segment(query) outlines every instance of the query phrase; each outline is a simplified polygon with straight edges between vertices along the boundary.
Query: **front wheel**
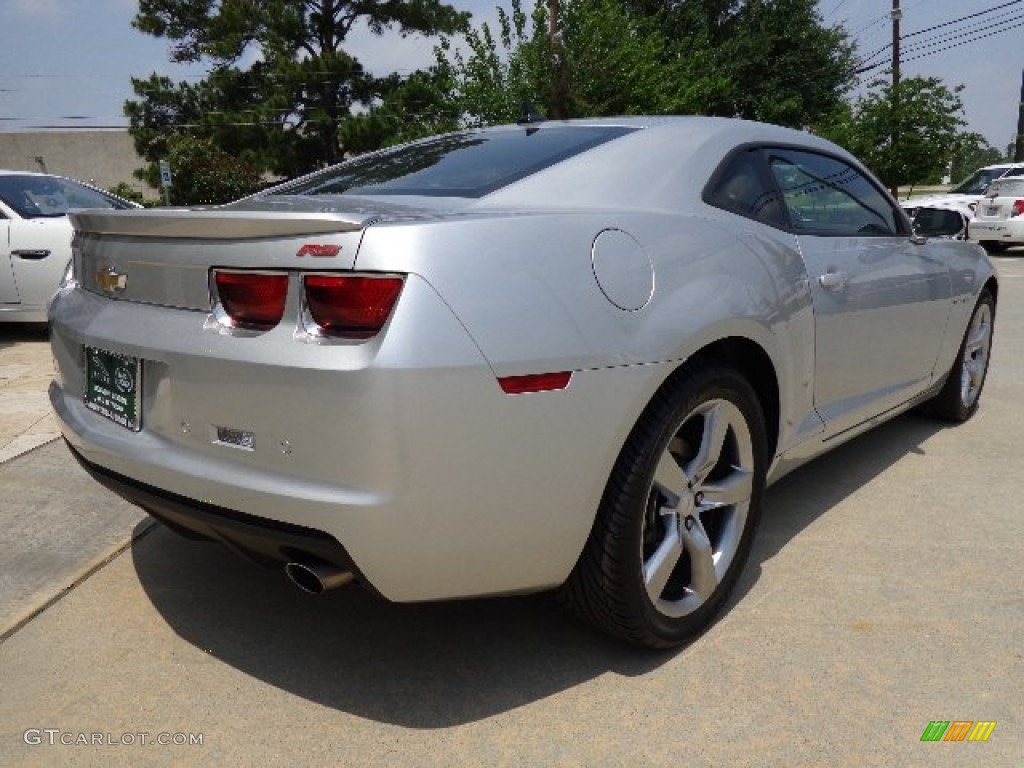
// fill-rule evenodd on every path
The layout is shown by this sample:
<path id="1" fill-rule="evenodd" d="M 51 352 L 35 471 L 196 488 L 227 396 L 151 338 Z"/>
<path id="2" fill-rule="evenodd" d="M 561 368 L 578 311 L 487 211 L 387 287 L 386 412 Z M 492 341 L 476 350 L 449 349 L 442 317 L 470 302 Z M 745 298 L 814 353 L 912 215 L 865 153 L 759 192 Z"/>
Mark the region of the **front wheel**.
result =
<path id="1" fill-rule="evenodd" d="M 732 369 L 695 364 L 671 378 L 656 395 L 634 428 L 615 465 L 586 546 L 562 592 L 563 599 L 575 613 L 613 635 L 647 647 L 665 648 L 691 640 L 706 628 L 724 604 L 748 556 L 759 519 L 765 472 L 766 440 L 762 413 L 757 397 L 747 381 Z"/>

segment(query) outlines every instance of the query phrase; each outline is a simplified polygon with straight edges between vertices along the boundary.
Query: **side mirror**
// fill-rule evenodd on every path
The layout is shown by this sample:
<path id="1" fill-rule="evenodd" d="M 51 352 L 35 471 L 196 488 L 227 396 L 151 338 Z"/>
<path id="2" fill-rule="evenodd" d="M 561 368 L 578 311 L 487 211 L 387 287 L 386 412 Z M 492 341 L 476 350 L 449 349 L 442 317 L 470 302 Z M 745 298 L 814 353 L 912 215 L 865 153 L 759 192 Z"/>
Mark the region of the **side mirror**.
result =
<path id="1" fill-rule="evenodd" d="M 940 237 L 945 238 L 962 238 L 966 232 L 966 220 L 962 214 L 954 210 L 934 208 L 920 208 L 913 219 L 913 235 L 918 238 Z"/>

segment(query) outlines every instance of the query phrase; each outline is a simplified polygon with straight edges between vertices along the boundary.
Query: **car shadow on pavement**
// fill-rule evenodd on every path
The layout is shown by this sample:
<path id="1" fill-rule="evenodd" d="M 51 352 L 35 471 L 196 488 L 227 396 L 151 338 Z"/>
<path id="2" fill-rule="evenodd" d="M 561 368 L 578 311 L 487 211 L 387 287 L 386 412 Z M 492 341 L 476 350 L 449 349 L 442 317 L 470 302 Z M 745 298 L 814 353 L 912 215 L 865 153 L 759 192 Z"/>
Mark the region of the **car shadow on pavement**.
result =
<path id="1" fill-rule="evenodd" d="M 627 676 L 643 675 L 676 658 L 680 651 L 653 653 L 633 648 L 608 638 L 565 613 L 550 594 L 440 603 L 403 605 L 389 604 L 352 585 L 317 597 L 302 594 L 278 571 L 251 565 L 221 545 L 184 540 L 160 525 L 132 544 L 132 557 L 139 581 L 156 609 L 180 637 L 238 670 L 291 693 L 367 719 L 414 728 L 442 728 L 476 721 L 537 701 L 610 672 Z M 783 480 L 768 493 L 765 516 L 750 560 L 727 610 L 757 582 L 763 563 L 829 509 L 943 427 L 935 422 L 910 415 L 872 432 Z M 683 653 L 699 653 L 703 640 L 697 640 Z"/>
<path id="2" fill-rule="evenodd" d="M 603 636 L 563 611 L 550 593 L 502 598 L 401 605 L 386 602 L 353 585 L 315 596 L 304 594 L 287 581 L 282 570 L 260 568 L 218 544 L 186 540 L 159 525 L 132 544 L 133 563 L 142 586 L 161 616 L 180 637 L 238 670 L 291 693 L 363 718 L 414 728 L 441 728 L 477 721 L 540 700 L 609 672 L 630 676 L 642 675 L 674 657 L 674 653 L 645 653 Z"/>
<path id="3" fill-rule="evenodd" d="M 746 567 L 735 587 L 727 611 L 745 596 L 759 579 L 762 565 L 781 551 L 784 547 L 817 519 L 831 510 L 852 493 L 862 488 L 902 458 L 910 454 L 923 454 L 922 444 L 937 433 L 954 425 L 912 411 L 871 430 L 791 473 L 766 491 L 761 525 Z"/>

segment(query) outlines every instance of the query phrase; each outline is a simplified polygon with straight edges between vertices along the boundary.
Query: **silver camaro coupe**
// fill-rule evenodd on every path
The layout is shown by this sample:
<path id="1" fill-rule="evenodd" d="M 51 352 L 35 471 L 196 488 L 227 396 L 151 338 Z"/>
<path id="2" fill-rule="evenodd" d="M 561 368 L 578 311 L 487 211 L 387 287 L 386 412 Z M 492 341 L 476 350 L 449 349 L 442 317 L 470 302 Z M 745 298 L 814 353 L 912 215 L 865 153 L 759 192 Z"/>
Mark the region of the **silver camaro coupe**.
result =
<path id="1" fill-rule="evenodd" d="M 854 157 L 812 134 L 716 117 L 535 122 L 440 136 L 366 155 L 218 209 L 75 212 L 74 267 L 49 308 L 57 375 L 49 393 L 68 445 L 92 476 L 186 536 L 218 540 L 262 563 L 282 567 L 296 584 L 314 593 L 355 580 L 390 601 L 421 601 L 557 589 L 573 612 L 626 641 L 663 648 L 695 638 L 721 609 L 751 549 L 766 484 L 872 426 L 920 404 L 939 417 L 962 422 L 975 412 L 987 372 L 998 289 L 994 268 L 978 245 L 915 234 L 900 207 Z"/>

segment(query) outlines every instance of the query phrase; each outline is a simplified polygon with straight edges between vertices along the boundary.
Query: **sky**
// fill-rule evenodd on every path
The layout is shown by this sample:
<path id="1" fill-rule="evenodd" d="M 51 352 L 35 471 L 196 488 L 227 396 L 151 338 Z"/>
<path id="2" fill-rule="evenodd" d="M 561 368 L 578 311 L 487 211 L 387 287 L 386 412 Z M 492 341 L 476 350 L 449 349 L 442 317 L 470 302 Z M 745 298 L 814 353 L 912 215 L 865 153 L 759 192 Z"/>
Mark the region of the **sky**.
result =
<path id="1" fill-rule="evenodd" d="M 183 66 L 170 63 L 168 41 L 147 36 L 130 26 L 137 7 L 137 0 L 0 0 L 0 132 L 126 126 L 121 105 L 133 95 L 129 79 L 157 72 L 178 80 L 196 81 L 206 70 L 200 65 Z M 905 56 L 901 68 L 904 76 L 939 77 L 950 89 L 961 84 L 967 130 L 976 131 L 1003 150 L 1015 134 L 1024 58 L 1024 1 L 1014 0 L 901 0 Z M 891 42 L 890 0 L 819 0 L 819 10 L 827 25 L 843 25 L 857 44 L 859 54 L 864 58 Z M 396 34 L 379 38 L 362 29 L 352 36 L 348 48 L 372 73 L 408 72 L 431 63 L 433 42 L 419 37 L 399 38 Z M 507 0 L 454 0 L 453 6 L 473 13 L 475 21 L 495 18 L 495 5 L 508 5 Z M 970 20 L 917 35 L 913 34 L 981 11 L 989 12 Z M 886 49 L 876 58 L 888 60 L 891 55 Z M 864 78 L 884 73 L 884 66 Z"/>

